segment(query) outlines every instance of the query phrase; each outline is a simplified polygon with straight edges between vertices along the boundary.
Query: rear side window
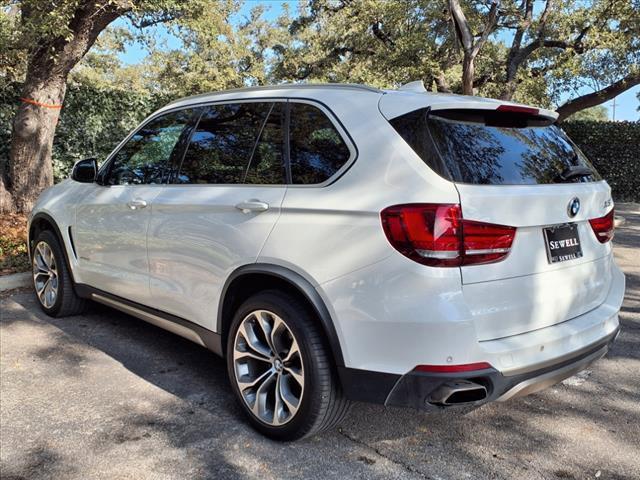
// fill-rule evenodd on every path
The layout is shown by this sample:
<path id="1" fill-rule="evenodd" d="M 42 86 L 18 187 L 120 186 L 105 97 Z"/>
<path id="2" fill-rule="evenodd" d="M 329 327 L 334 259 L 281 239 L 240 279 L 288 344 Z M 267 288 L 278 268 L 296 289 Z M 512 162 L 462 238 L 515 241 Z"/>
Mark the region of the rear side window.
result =
<path id="1" fill-rule="evenodd" d="M 300 103 L 292 103 L 290 114 L 290 160 L 292 184 L 318 184 L 324 182 L 339 170 L 350 159 L 350 151 L 339 133 L 327 116 L 318 108 L 308 104 Z"/>
<path id="2" fill-rule="evenodd" d="M 598 181 L 600 177 L 579 149 L 574 145 L 560 128 L 536 117 L 525 117 L 521 115 L 503 114 L 494 111 L 452 110 L 429 112 L 425 109 L 409 113 L 390 122 L 398 132 L 424 161 L 437 173 L 450 180 L 461 183 L 499 185 L 542 184 Z"/>
<path id="3" fill-rule="evenodd" d="M 239 103 L 215 105 L 207 107 L 193 133 L 177 178 L 177 183 L 190 184 L 240 184 L 246 181 L 250 183 L 284 183 L 284 168 L 282 162 L 282 133 L 275 132 L 281 127 L 282 107 L 273 103 Z M 272 113 L 272 119 L 267 121 Z"/>
<path id="4" fill-rule="evenodd" d="M 447 167 L 441 158 L 436 149 L 429 132 L 427 123 L 429 113 L 429 109 L 420 109 L 393 119 L 390 122 L 395 129 L 412 148 L 419 157 L 434 171 L 444 178 L 451 179 Z"/>

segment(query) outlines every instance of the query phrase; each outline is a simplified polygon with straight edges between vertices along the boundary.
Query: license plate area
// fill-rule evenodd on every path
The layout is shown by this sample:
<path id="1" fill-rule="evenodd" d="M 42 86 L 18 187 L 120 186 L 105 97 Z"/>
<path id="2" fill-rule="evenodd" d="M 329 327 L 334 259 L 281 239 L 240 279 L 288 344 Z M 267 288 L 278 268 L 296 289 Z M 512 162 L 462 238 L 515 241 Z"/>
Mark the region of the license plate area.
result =
<path id="1" fill-rule="evenodd" d="M 549 263 L 556 263 L 581 258 L 583 255 L 581 247 L 577 224 L 573 223 L 569 223 L 543 228 L 547 256 Z"/>

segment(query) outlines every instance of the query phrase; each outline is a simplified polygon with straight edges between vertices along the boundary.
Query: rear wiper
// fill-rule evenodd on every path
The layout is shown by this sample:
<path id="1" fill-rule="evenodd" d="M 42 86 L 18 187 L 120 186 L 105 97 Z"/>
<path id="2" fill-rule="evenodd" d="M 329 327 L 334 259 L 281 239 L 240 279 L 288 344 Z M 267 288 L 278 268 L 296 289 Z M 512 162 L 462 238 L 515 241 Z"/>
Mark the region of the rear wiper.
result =
<path id="1" fill-rule="evenodd" d="M 569 166 L 563 170 L 560 174 L 556 176 L 555 181 L 563 181 L 565 182 L 575 178 L 578 178 L 590 176 L 593 174 L 590 168 L 583 166 Z"/>

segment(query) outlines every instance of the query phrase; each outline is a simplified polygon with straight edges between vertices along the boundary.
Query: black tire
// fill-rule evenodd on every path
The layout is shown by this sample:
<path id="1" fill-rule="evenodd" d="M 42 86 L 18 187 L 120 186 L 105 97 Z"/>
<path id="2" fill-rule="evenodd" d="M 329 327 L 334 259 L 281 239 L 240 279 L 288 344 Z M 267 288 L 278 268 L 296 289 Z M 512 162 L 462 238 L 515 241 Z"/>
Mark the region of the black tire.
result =
<path id="1" fill-rule="evenodd" d="M 35 248 L 42 242 L 46 243 L 50 248 L 54 258 L 57 271 L 57 295 L 54 303 L 50 306 L 45 306 L 37 293 L 34 279 L 34 292 L 41 308 L 47 315 L 54 317 L 62 317 L 80 314 L 85 311 L 88 303 L 85 299 L 78 297 L 74 289 L 72 277 L 67 267 L 65 254 L 61 247 L 56 235 L 50 230 L 43 230 L 37 235 L 33 244 L 34 250 L 32 257 L 36 255 Z M 33 268 L 33 257 L 32 259 L 32 270 Z"/>
<path id="2" fill-rule="evenodd" d="M 274 289 L 256 294 L 244 302 L 235 313 L 229 332 L 226 353 L 229 379 L 234 393 L 253 427 L 264 435 L 276 440 L 289 441 L 300 439 L 334 427 L 342 420 L 348 411 L 350 403 L 343 395 L 326 344 L 324 335 L 314 314 L 307 305 L 289 294 Z M 255 416 L 243 398 L 236 380 L 233 355 L 236 335 L 243 320 L 252 312 L 258 310 L 266 310 L 272 312 L 281 318 L 296 338 L 300 351 L 304 368 L 304 392 L 297 412 L 285 425 L 275 426 L 265 423 Z"/>

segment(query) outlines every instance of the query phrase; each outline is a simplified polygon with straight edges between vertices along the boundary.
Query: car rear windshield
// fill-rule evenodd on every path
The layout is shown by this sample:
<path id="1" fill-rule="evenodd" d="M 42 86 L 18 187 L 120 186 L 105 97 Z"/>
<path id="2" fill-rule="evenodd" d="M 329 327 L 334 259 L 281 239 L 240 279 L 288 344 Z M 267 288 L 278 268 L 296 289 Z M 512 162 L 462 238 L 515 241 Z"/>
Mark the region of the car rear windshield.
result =
<path id="1" fill-rule="evenodd" d="M 389 122 L 426 164 L 443 177 L 458 183 L 498 185 L 541 184 L 599 181 L 600 177 L 581 151 L 575 146 L 562 130 L 543 117 L 517 113 L 480 110 L 438 110 L 420 109 L 393 119 Z"/>

